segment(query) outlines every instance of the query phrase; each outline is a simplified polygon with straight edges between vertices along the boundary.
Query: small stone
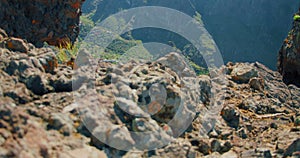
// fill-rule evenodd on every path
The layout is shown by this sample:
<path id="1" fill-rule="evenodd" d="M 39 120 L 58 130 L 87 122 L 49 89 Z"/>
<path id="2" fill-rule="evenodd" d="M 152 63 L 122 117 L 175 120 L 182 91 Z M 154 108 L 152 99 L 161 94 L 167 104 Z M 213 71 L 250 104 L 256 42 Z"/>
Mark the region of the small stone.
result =
<path id="1" fill-rule="evenodd" d="M 223 143 L 221 143 L 221 148 L 220 152 L 223 153 L 227 152 L 232 148 L 232 144 L 228 141 L 227 141 Z"/>
<path id="2" fill-rule="evenodd" d="M 230 127 L 237 128 L 239 125 L 239 121 L 240 115 L 236 109 L 232 107 L 228 106 L 227 106 L 223 108 L 221 112 L 221 115 L 222 117 L 227 123 Z"/>
<path id="3" fill-rule="evenodd" d="M 221 150 L 221 144 L 219 140 L 215 139 L 213 139 L 211 143 L 211 151 L 216 152 L 222 151 Z"/>
<path id="4" fill-rule="evenodd" d="M 272 155 L 270 150 L 269 149 L 261 148 L 257 148 L 256 150 L 255 148 L 255 152 L 259 155 L 258 156 L 266 158 L 272 158 Z"/>
<path id="5" fill-rule="evenodd" d="M 27 53 L 29 49 L 29 46 L 28 48 L 27 43 L 25 43 L 22 39 L 14 38 L 8 38 L 10 39 L 6 40 L 6 44 L 7 48 L 14 51 L 18 51 L 23 53 Z"/>
<path id="6" fill-rule="evenodd" d="M 61 113 L 55 113 L 51 114 L 48 127 L 53 129 L 58 130 L 63 134 L 66 136 L 69 136 L 74 130 L 73 125 L 71 124 L 73 124 L 72 120 L 68 117 L 68 115 Z"/>
<path id="7" fill-rule="evenodd" d="M 249 138 L 248 137 L 246 133 L 246 131 L 243 127 L 243 129 L 240 129 L 238 132 L 238 136 L 243 139 Z"/>
<path id="8" fill-rule="evenodd" d="M 218 138 L 219 134 L 214 130 L 211 130 L 213 131 L 209 133 L 209 137 L 212 138 Z"/>
<path id="9" fill-rule="evenodd" d="M 233 132 L 230 130 L 225 130 L 221 132 L 221 138 L 224 140 L 226 140 L 231 136 Z"/>
<path id="10" fill-rule="evenodd" d="M 209 154 L 209 153 L 211 149 L 211 148 L 208 142 L 203 140 L 199 140 L 199 143 L 198 148 L 199 146 L 198 150 L 205 155 Z"/>
<path id="11" fill-rule="evenodd" d="M 298 138 L 298 139 L 294 141 L 294 142 L 290 144 L 284 152 L 283 156 L 285 157 L 292 156 L 294 152 L 299 152 L 300 146 L 300 138 Z"/>
<path id="12" fill-rule="evenodd" d="M 250 87 L 254 89 L 255 90 L 262 91 L 260 92 L 264 91 L 265 84 L 263 79 L 262 78 L 254 77 L 255 78 L 251 78 L 249 82 Z"/>
<path id="13" fill-rule="evenodd" d="M 222 154 L 221 158 L 238 158 L 239 157 L 238 154 L 233 151 L 228 151 L 230 152 L 227 152 L 223 154 Z"/>
<path id="14" fill-rule="evenodd" d="M 273 122 L 274 123 L 271 123 L 270 127 L 276 129 L 278 128 L 278 125 L 277 124 Z"/>

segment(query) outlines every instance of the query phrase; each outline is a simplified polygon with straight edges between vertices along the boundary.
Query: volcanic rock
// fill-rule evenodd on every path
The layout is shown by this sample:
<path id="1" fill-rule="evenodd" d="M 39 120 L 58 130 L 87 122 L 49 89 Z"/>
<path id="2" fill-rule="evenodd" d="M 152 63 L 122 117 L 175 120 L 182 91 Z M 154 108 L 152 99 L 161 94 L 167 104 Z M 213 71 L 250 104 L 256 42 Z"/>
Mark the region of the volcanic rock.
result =
<path id="1" fill-rule="evenodd" d="M 10 1 L 4 0 L 0 0 L 0 8 L 1 12 L 0 19 L 0 28 L 6 31 L 9 36 L 14 37 L 20 37 L 35 45 L 39 47 L 43 46 L 43 43 L 46 42 L 51 45 L 60 46 L 65 46 L 69 43 L 74 43 L 79 33 L 79 17 L 81 14 L 81 7 L 84 1 L 85 0 L 54 0 L 50 1 L 40 0 L 34 0 L 29 2 L 25 0 Z M 26 51 L 26 47 L 24 47 L 20 41 L 12 39 L 7 43 L 10 49 L 17 50 Z M 0 33 L 0 40 L 7 35 L 6 34 Z"/>
<path id="2" fill-rule="evenodd" d="M 294 20 L 292 29 L 289 33 L 287 38 L 285 39 L 283 44 L 280 50 L 278 57 L 277 67 L 278 71 L 282 74 L 284 82 L 287 84 L 293 84 L 299 87 L 300 85 L 300 21 L 298 20 Z M 295 14 L 295 16 L 300 14 L 300 10 L 299 12 Z"/>

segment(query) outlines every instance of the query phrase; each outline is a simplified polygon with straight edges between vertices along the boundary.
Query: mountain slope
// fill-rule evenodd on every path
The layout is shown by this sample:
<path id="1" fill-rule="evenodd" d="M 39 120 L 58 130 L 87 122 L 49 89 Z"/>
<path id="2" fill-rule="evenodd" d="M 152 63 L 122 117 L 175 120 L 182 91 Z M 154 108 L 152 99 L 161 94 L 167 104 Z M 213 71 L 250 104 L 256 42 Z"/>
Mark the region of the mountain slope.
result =
<path id="1" fill-rule="evenodd" d="M 235 0 L 226 1 L 222 0 L 214 0 L 210 1 L 202 0 L 175 0 L 169 1 L 149 0 L 145 1 L 141 0 L 109 0 L 96 1 L 90 0 L 84 6 L 84 13 L 93 13 L 92 17 L 93 21 L 103 20 L 108 16 L 124 9 L 141 6 L 149 5 L 169 7 L 183 12 L 191 16 L 195 15 L 196 11 L 202 15 L 202 19 L 207 29 L 211 34 L 216 42 L 223 55 L 225 62 L 232 61 L 259 61 L 265 64 L 274 70 L 276 66 L 276 52 L 279 50 L 281 43 L 291 26 L 290 24 L 291 16 L 298 8 L 300 2 L 292 0 L 261 1 L 243 0 L 245 1 Z M 144 33 L 139 33 L 136 35 L 137 39 L 143 40 Z M 162 37 L 155 37 L 161 39 Z"/>

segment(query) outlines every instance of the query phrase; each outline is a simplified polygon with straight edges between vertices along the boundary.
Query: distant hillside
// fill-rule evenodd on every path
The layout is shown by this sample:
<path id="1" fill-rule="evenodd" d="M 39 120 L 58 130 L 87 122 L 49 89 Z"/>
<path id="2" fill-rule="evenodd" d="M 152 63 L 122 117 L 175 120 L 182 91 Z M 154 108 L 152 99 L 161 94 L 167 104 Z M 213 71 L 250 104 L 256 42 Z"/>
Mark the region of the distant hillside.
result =
<path id="1" fill-rule="evenodd" d="M 89 14 L 89 18 L 95 22 L 102 20 L 112 14 L 124 9 L 141 6 L 149 5 L 162 6 L 176 9 L 192 16 L 198 11 L 201 15 L 207 30 L 211 33 L 219 48 L 223 55 L 225 62 L 230 61 L 259 61 L 271 68 L 275 70 L 277 53 L 281 45 L 283 40 L 291 27 L 292 16 L 299 6 L 300 1 L 288 0 L 266 0 L 262 1 L 244 0 L 243 1 L 237 0 L 212 0 L 208 1 L 204 0 L 165 0 L 163 1 L 155 0 L 87 0 L 83 7 L 83 14 Z M 139 32 L 133 34 L 134 39 L 144 40 L 144 34 Z M 153 38 L 161 39 L 162 37 L 156 36 Z"/>

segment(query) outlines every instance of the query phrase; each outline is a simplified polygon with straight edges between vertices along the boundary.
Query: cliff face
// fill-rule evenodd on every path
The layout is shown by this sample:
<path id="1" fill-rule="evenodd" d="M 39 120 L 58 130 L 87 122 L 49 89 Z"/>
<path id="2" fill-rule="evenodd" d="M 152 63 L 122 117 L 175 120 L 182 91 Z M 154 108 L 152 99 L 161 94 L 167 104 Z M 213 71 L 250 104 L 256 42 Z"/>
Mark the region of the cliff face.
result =
<path id="1" fill-rule="evenodd" d="M 30 1 L 24 0 L 0 0 L 0 22 L 0 28 L 4 29 L 9 36 L 20 37 L 30 42 L 39 47 L 43 45 L 43 42 L 47 42 L 48 44 L 57 46 L 61 45 L 65 45 L 66 42 L 74 42 L 78 36 L 79 30 L 79 17 L 81 13 L 81 6 L 84 0 L 54 0 L 50 1 L 44 0 L 34 0 Z"/>
<path id="2" fill-rule="evenodd" d="M 209 0 L 211 1 L 203 0 L 146 0 L 148 1 L 138 0 L 87 0 L 88 3 L 83 4 L 84 13 L 89 13 L 96 9 L 95 14 L 91 17 L 95 21 L 105 18 L 111 14 L 118 12 L 120 8 L 125 9 L 141 6 L 149 5 L 169 7 L 183 12 L 191 16 L 195 15 L 196 11 L 200 13 L 206 29 L 208 30 L 214 39 L 223 55 L 225 62 L 231 61 L 235 62 L 242 61 L 246 61 L 253 62 L 258 61 L 275 70 L 276 68 L 276 59 L 277 53 L 280 48 L 282 41 L 286 36 L 291 26 L 289 21 L 293 18 L 291 15 L 297 11 L 299 5 L 299 1 L 289 0 L 284 1 L 282 0 L 264 0 L 266 1 L 240 0 Z M 144 40 L 145 32 L 134 34 L 136 39 Z M 163 39 L 165 36 L 157 36 L 152 39 Z"/>
<path id="3" fill-rule="evenodd" d="M 294 17 L 293 27 L 291 31 L 289 32 L 288 36 L 284 41 L 283 45 L 279 53 L 278 60 L 278 71 L 282 74 L 284 82 L 287 84 L 294 84 L 298 86 L 300 86 L 300 19 L 296 17 L 298 16 L 296 15 L 300 15 L 300 9 L 299 11 Z"/>

